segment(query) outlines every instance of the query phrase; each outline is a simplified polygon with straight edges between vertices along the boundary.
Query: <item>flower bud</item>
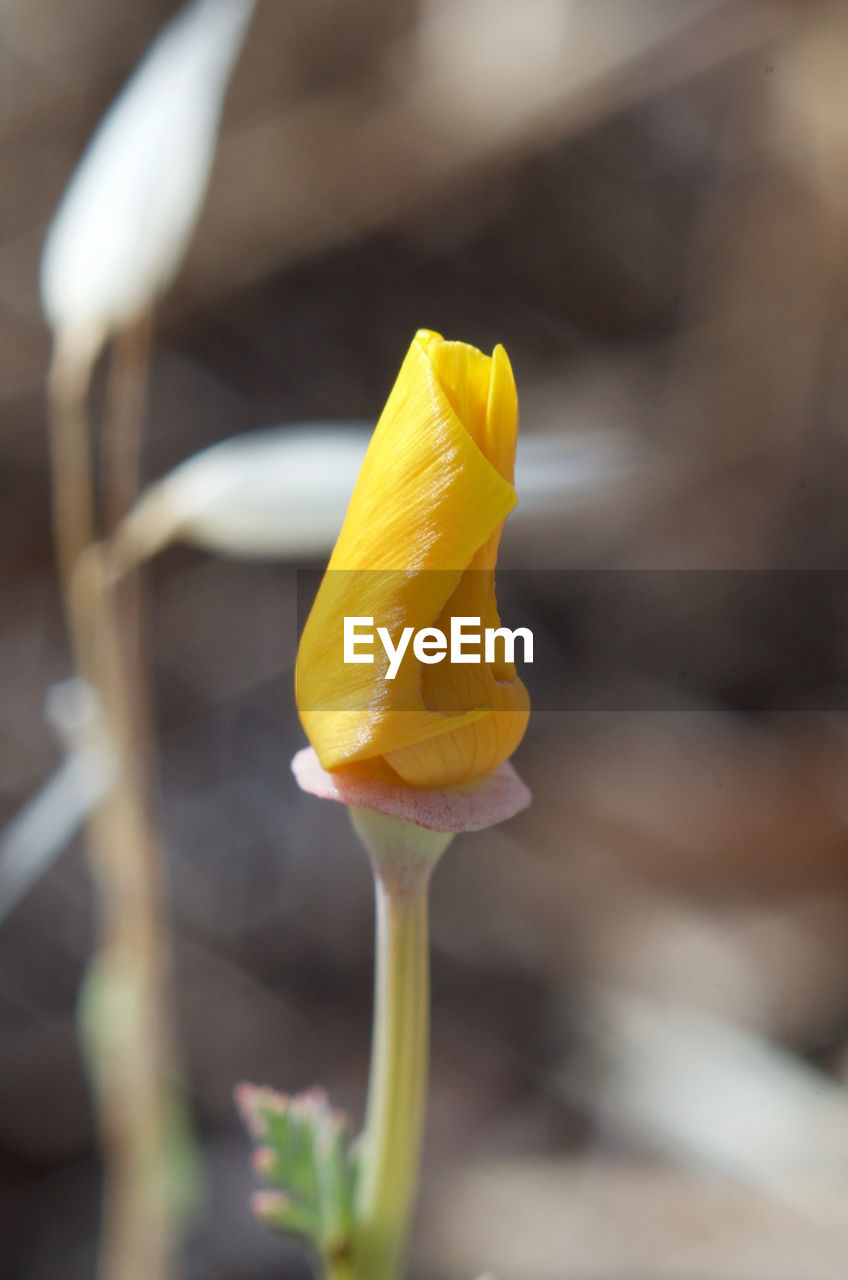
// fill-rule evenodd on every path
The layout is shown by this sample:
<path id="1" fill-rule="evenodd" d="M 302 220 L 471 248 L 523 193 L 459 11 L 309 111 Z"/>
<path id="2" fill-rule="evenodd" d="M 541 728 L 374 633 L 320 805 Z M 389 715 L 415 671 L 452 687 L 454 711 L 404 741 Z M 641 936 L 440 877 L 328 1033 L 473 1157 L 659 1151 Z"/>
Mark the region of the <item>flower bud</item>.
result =
<path id="1" fill-rule="evenodd" d="M 472 347 L 423 330 L 416 335 L 371 440 L 341 532 L 301 640 L 295 672 L 300 719 L 324 769 L 353 768 L 361 776 L 424 788 L 440 788 L 470 782 L 489 774 L 511 755 L 523 736 L 529 715 L 529 697 L 511 662 L 485 661 L 468 665 L 422 663 L 407 656 L 394 677 L 386 680 L 386 664 L 344 662 L 344 618 L 368 615 L 394 631 L 434 627 L 449 633 L 452 617 L 477 617 L 483 628 L 499 627 L 494 585 L 495 562 L 503 521 L 517 500 L 512 481 L 518 422 L 516 389 L 508 358 L 499 345 L 490 358 Z"/>

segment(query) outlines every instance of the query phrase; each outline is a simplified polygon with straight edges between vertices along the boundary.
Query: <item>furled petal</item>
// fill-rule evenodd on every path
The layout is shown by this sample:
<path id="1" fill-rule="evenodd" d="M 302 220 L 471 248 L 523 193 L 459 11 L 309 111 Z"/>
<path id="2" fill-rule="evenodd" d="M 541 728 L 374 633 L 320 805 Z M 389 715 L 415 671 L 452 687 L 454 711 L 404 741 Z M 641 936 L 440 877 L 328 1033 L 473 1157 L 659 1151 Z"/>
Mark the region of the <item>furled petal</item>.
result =
<path id="1" fill-rule="evenodd" d="M 416 335 L 370 443 L 341 533 L 302 637 L 297 664 L 297 701 L 303 725 L 326 770 L 353 767 L 372 776 L 394 776 L 418 787 L 449 786 L 484 776 L 509 756 L 524 733 L 529 707 L 526 691 L 511 667 L 482 664 L 451 672 L 447 663 L 422 668 L 409 654 L 392 681 L 384 679 L 389 663 L 378 646 L 372 664 L 343 663 L 344 617 L 371 617 L 396 639 L 404 627 L 449 629 L 451 616 L 464 610 L 497 627 L 493 569 L 501 526 L 516 500 L 511 480 L 517 427 L 517 399 L 508 359 L 500 347 L 491 358 L 462 343 L 448 343 L 426 330 Z"/>

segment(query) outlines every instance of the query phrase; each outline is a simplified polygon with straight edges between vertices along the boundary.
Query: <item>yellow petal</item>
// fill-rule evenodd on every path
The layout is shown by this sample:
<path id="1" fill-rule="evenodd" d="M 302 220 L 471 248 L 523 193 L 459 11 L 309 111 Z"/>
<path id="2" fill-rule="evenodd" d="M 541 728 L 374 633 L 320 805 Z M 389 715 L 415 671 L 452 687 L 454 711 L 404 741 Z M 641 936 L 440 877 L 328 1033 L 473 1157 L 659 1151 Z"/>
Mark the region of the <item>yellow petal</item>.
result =
<path id="1" fill-rule="evenodd" d="M 474 553 L 500 525 L 517 500 L 512 485 L 486 455 L 452 405 L 432 361 L 433 334 L 427 346 L 416 338 L 411 346 L 373 436 L 329 568 L 377 570 L 387 568 L 406 571 L 429 568 L 465 570 Z M 488 379 L 485 385 L 474 383 L 488 401 Z"/>
<path id="2" fill-rule="evenodd" d="M 387 627 L 395 643 L 403 627 L 437 626 L 449 633 L 451 616 L 462 613 L 483 618 L 483 626 L 498 626 L 493 571 L 501 528 L 516 499 L 512 479 L 517 423 L 517 398 L 508 359 L 500 346 L 491 358 L 462 343 L 445 343 L 438 335 L 422 330 L 413 341 L 373 436 L 339 538 L 301 640 L 296 671 L 297 700 L 302 723 L 325 769 L 371 766 L 384 775 L 387 765 L 413 786 L 447 786 L 484 775 L 509 756 L 525 730 L 529 705 L 526 691 L 509 664 L 451 667 L 447 662 L 421 667 L 409 651 L 393 681 L 384 679 L 388 663 L 380 643 L 374 644 L 374 664 L 344 664 L 343 629 L 345 617 L 373 617 L 373 628 Z"/>
<path id="3" fill-rule="evenodd" d="M 513 708 L 485 712 L 479 717 L 458 727 L 451 725 L 448 716 L 443 719 L 443 734 L 425 739 L 401 750 L 387 752 L 386 759 L 389 765 L 408 785 L 431 788 L 440 788 L 468 783 L 489 773 L 511 756 L 523 737 L 529 718 L 529 699 L 525 686 L 517 680 Z"/>

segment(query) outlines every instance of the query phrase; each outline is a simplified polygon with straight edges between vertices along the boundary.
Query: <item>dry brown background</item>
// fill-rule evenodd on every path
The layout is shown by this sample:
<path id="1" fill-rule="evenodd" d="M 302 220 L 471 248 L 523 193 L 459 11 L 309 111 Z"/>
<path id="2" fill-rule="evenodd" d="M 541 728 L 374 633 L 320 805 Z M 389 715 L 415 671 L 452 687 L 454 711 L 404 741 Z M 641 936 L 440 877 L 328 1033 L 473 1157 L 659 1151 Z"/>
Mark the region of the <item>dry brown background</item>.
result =
<path id="1" fill-rule="evenodd" d="M 229 93 L 211 195 L 190 257 L 158 320 L 144 471 L 151 478 L 204 445 L 253 427 L 318 418 L 374 419 L 414 330 L 423 325 L 486 348 L 501 340 L 514 361 L 527 433 L 618 433 L 622 474 L 509 535 L 504 562 L 516 568 L 844 569 L 846 558 L 848 8 L 815 0 L 261 0 Z M 807 663 L 839 655 L 846 637 L 837 625 L 811 656 L 788 626 L 765 624 L 760 652 L 734 644 L 747 587 L 716 591 L 714 663 L 663 691 L 676 713 L 536 714 L 516 762 L 537 796 L 530 812 L 494 833 L 459 840 L 435 878 L 433 1094 L 414 1276 L 466 1280 L 488 1267 L 507 1280 L 845 1280 L 848 1234 L 839 1204 L 848 1178 L 848 1110 L 842 1096 L 848 1033 L 848 741 L 844 714 L 787 708 Z M 294 1090 L 319 1080 L 358 1118 L 364 1093 L 370 1001 L 370 881 L 344 814 L 296 792 L 287 763 L 302 742 L 291 691 L 296 565 L 229 563 L 182 549 L 156 564 L 151 590 L 163 818 L 169 852 L 178 1014 L 187 1081 L 206 1164 L 208 1198 L 186 1246 L 185 1280 L 260 1280 L 308 1274 L 297 1250 L 267 1236 L 249 1217 L 248 1145 L 234 1115 L 230 1090 L 242 1077 Z M 37 302 L 37 258 L 47 223 L 87 136 L 173 6 L 163 0 L 1 0 L 0 14 L 0 818 L 8 820 L 57 762 L 57 747 L 41 716 L 45 688 L 70 672 L 50 546 L 43 384 L 49 349 Z M 94 1274 L 100 1170 L 72 1011 L 92 941 L 93 898 L 77 848 L 62 857 L 0 930 L 0 1274 L 13 1280 L 74 1280 Z M 533 619 L 562 643 L 618 625 L 569 601 L 525 598 Z M 754 1063 L 721 1031 L 742 1027 Z M 708 1065 L 700 1081 L 680 1044 Z"/>

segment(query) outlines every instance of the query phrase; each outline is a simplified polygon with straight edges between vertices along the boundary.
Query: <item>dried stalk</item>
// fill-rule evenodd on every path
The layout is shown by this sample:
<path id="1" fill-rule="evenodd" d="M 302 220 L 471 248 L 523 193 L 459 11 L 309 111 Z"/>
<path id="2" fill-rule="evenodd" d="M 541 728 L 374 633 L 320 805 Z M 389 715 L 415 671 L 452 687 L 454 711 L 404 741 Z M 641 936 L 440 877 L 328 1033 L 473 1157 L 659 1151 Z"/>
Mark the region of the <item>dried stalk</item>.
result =
<path id="1" fill-rule="evenodd" d="M 100 1280 L 169 1280 L 174 1252 L 174 1209 L 171 1161 L 177 1105 L 165 1078 L 172 1065 L 170 1019 L 166 996 L 169 944 L 162 908 L 162 852 L 150 813 L 141 701 L 134 670 L 138 663 L 138 642 L 123 639 L 130 629 L 137 635 L 138 610 L 119 619 L 117 589 L 103 546 L 94 542 L 97 525 L 86 397 L 95 348 L 71 350 L 59 345 L 49 381 L 52 467 L 57 551 L 76 668 L 97 694 L 100 713 L 88 730 L 115 761 L 115 782 L 88 820 L 87 853 L 99 896 L 100 936 L 81 1002 L 83 1032 L 90 1062 L 106 1168 Z M 108 434 L 114 429 L 121 439 L 109 448 L 106 484 L 111 519 L 134 495 L 149 325 L 118 351 Z"/>

